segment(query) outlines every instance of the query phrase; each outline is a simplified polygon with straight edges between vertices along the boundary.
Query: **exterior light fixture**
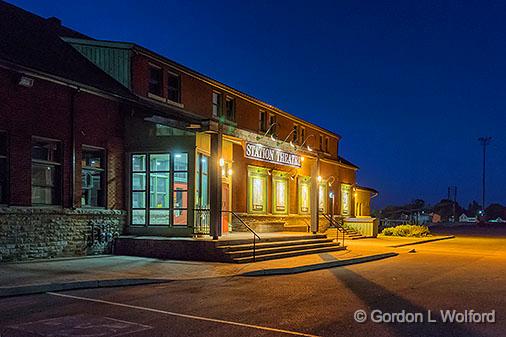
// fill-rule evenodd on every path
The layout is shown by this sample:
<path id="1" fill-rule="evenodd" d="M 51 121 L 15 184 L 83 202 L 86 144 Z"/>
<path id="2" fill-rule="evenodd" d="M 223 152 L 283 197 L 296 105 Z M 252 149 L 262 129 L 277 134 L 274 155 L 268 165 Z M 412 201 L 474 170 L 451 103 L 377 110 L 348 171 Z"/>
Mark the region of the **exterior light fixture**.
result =
<path id="1" fill-rule="evenodd" d="M 266 137 L 274 126 L 277 125 L 277 122 L 274 123 L 273 122 L 264 134 L 263 136 L 257 135 L 256 138 L 257 141 L 264 137 Z M 271 139 L 274 140 L 275 140 L 273 136 L 273 134 L 271 134 Z"/>
<path id="2" fill-rule="evenodd" d="M 314 134 L 310 134 L 310 135 L 306 137 L 306 139 L 302 142 L 301 147 L 303 147 L 306 143 L 309 138 L 314 137 L 315 137 Z M 310 152 L 312 152 L 312 150 L 308 144 L 307 146 L 307 150 Z"/>
<path id="3" fill-rule="evenodd" d="M 330 188 L 335 181 L 335 177 L 334 176 L 330 176 L 329 179 L 328 185 Z"/>
<path id="4" fill-rule="evenodd" d="M 290 146 L 293 148 L 295 148 L 295 146 L 291 140 L 290 142 Z"/>
<path id="5" fill-rule="evenodd" d="M 227 172 L 229 176 L 231 176 L 233 172 L 231 168 L 229 168 Z"/>
<path id="6" fill-rule="evenodd" d="M 222 176 L 225 176 L 225 169 L 222 169 Z"/>
<path id="7" fill-rule="evenodd" d="M 321 182 L 322 181 L 322 177 L 320 176 L 318 176 L 317 179 L 318 182 Z"/>
<path id="8" fill-rule="evenodd" d="M 300 157 L 301 162 L 303 162 L 305 159 L 305 157 L 303 156 Z"/>
<path id="9" fill-rule="evenodd" d="M 19 85 L 22 86 L 29 88 L 33 87 L 34 81 L 34 80 L 35 79 L 24 76 L 21 76 L 18 82 Z"/>
<path id="10" fill-rule="evenodd" d="M 271 134 L 270 138 L 274 143 L 276 141 L 275 137 L 273 137 L 275 136 Z"/>
<path id="11" fill-rule="evenodd" d="M 224 159 L 222 158 L 220 158 L 219 163 L 220 167 L 223 167 L 225 163 Z"/>

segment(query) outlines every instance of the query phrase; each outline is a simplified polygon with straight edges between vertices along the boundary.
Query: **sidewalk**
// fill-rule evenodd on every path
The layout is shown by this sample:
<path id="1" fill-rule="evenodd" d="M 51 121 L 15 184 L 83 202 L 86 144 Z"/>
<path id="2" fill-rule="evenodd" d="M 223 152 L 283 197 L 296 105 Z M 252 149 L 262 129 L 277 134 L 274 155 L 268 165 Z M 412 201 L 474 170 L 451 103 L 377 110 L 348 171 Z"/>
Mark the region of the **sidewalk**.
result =
<path id="1" fill-rule="evenodd" d="M 127 256 L 114 256 L 108 255 L 58 259 L 28 262 L 0 264 L 0 297 L 31 293 L 69 289 L 144 284 L 194 279 L 256 275 L 289 274 L 365 262 L 392 256 L 407 251 L 410 247 L 391 247 L 396 243 L 403 243 L 409 241 L 389 238 L 387 239 L 373 239 L 349 240 L 345 242 L 349 250 L 318 254 L 314 254 L 282 259 L 243 264 L 166 260 Z M 418 240 L 410 238 L 410 242 Z"/>

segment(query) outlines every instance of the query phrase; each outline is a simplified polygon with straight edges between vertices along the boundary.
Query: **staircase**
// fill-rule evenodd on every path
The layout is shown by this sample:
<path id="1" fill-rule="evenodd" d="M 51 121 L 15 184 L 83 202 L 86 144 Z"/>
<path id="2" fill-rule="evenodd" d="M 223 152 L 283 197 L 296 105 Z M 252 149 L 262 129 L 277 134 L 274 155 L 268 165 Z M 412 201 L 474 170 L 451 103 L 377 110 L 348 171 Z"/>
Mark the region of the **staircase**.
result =
<path id="1" fill-rule="evenodd" d="M 342 230 L 334 227 L 329 227 L 325 233 L 329 238 L 334 239 L 338 241 L 343 239 L 343 232 L 344 232 L 344 239 L 347 240 L 353 240 L 365 238 L 362 234 L 352 229 L 344 229 L 344 231 L 340 231 Z"/>
<path id="2" fill-rule="evenodd" d="M 254 256 L 252 240 L 244 240 L 222 241 L 216 248 L 221 251 L 221 255 L 227 260 L 231 262 L 244 263 L 269 260 L 311 254 L 322 253 L 343 250 L 346 248 L 341 246 L 332 239 L 323 234 L 316 235 L 304 235 L 290 236 L 272 237 L 264 238 L 260 241 L 256 241 L 255 250 L 255 258 Z"/>

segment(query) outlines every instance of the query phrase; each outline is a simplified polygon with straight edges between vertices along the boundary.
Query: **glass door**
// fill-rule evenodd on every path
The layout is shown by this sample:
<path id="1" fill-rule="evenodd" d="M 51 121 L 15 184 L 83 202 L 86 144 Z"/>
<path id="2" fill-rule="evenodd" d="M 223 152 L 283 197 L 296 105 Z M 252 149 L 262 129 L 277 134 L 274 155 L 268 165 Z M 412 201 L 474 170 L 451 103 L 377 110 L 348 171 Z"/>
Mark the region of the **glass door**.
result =
<path id="1" fill-rule="evenodd" d="M 198 153 L 197 156 L 196 170 L 195 193 L 195 207 L 198 211 L 195 212 L 195 226 L 198 232 L 205 233 L 209 232 L 209 212 L 207 211 L 210 207 L 209 200 L 209 157 L 205 155 Z"/>

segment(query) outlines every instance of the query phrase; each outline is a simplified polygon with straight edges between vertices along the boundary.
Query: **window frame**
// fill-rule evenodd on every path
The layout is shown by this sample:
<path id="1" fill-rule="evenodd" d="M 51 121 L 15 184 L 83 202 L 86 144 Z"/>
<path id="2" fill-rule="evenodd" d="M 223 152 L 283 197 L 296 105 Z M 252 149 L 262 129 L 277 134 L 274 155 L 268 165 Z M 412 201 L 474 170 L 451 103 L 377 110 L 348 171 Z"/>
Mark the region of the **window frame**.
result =
<path id="1" fill-rule="evenodd" d="M 292 130 L 292 142 L 293 144 L 297 144 L 298 143 L 299 133 L 299 128 L 298 124 L 294 124 Z"/>
<path id="2" fill-rule="evenodd" d="M 231 95 L 226 95 L 225 98 L 225 105 L 224 103 L 225 109 L 225 117 L 228 121 L 232 121 L 235 122 L 236 118 L 236 101 L 235 97 L 229 96 Z M 229 102 L 231 102 L 231 108 L 229 111 Z"/>
<path id="3" fill-rule="evenodd" d="M 321 134 L 319 134 L 319 150 L 322 151 L 323 151 L 323 135 Z"/>
<path id="4" fill-rule="evenodd" d="M 278 127 L 277 120 L 277 115 L 273 113 L 269 113 L 269 128 L 271 128 L 271 134 L 275 136 L 277 136 Z"/>
<path id="5" fill-rule="evenodd" d="M 162 67 L 149 63 L 148 78 L 148 93 L 155 96 L 162 97 L 164 91 L 163 88 L 163 83 L 164 79 L 163 72 L 164 74 Z M 155 70 L 159 72 L 160 77 L 158 83 L 159 87 L 160 87 L 158 92 L 156 93 L 152 91 L 151 90 L 151 86 L 153 85 L 152 80 L 152 71 Z"/>
<path id="6" fill-rule="evenodd" d="M 63 207 L 63 163 L 64 159 L 63 142 L 60 140 L 49 138 L 37 136 L 32 136 L 31 141 L 31 205 L 35 207 Z M 57 202 L 49 204 L 43 203 L 33 203 L 33 190 L 34 186 L 39 187 L 47 188 L 49 186 L 43 185 L 33 185 L 33 167 L 38 166 L 53 167 L 55 170 L 57 176 L 54 180 L 56 185 L 53 187 L 55 190 L 53 198 L 57 197 Z M 35 142 L 44 142 L 50 144 L 56 144 L 59 148 L 59 162 L 47 160 L 37 159 L 33 159 L 33 148 Z"/>
<path id="7" fill-rule="evenodd" d="M 301 136 L 300 140 L 300 144 L 302 144 L 304 142 L 305 138 L 305 134 L 306 128 L 303 126 L 301 126 L 300 129 Z"/>
<path id="8" fill-rule="evenodd" d="M 171 71 L 167 71 L 167 100 L 177 103 L 181 103 L 181 75 L 178 73 Z M 172 77 L 177 79 L 177 87 L 172 87 L 170 84 L 170 78 Z M 171 91 L 175 91 L 177 94 L 177 100 L 170 99 L 170 95 Z"/>
<path id="9" fill-rule="evenodd" d="M 329 147 L 330 139 L 327 135 L 325 138 L 325 147 L 324 151 L 327 153 L 331 153 L 329 151 Z"/>
<path id="10" fill-rule="evenodd" d="M 81 153 L 82 161 L 84 160 L 84 152 L 100 152 L 101 166 L 100 168 L 85 166 L 81 165 L 81 177 L 85 170 L 88 171 L 100 172 L 101 180 L 100 187 L 103 194 L 101 200 L 103 205 L 99 205 L 95 206 L 91 205 L 83 205 L 81 200 L 81 208 L 98 209 L 105 209 L 107 206 L 107 192 L 108 188 L 107 181 L 107 150 L 104 148 L 87 145 L 83 144 L 81 149 Z M 84 189 L 81 182 L 81 198 L 83 197 Z"/>
<path id="11" fill-rule="evenodd" d="M 223 95 L 221 92 L 215 91 L 213 89 L 212 96 L 212 116 L 215 117 L 221 117 L 223 114 Z M 214 99 L 216 95 L 217 99 L 217 101 L 215 104 Z M 215 106 L 216 108 L 216 114 L 215 111 Z"/>
<path id="12" fill-rule="evenodd" d="M 267 125 L 268 124 L 267 111 L 263 110 L 259 110 L 259 131 L 262 132 L 266 132 L 268 128 Z"/>

